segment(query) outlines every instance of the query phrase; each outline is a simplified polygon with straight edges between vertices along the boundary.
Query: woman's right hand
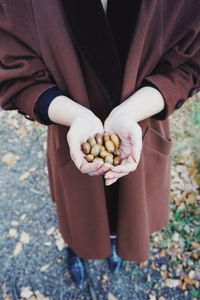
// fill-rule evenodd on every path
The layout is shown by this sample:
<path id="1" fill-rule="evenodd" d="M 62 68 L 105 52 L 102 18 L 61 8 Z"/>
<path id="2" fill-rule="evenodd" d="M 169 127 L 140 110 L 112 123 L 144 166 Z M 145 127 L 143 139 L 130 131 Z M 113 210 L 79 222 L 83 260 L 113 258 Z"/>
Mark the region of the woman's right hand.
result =
<path id="1" fill-rule="evenodd" d="M 76 166 L 82 173 L 86 173 L 91 176 L 96 175 L 103 175 L 110 169 L 110 164 L 99 161 L 89 162 L 88 163 L 84 157 L 85 155 L 81 149 L 81 144 L 87 141 L 88 137 L 94 137 L 97 132 L 103 134 L 104 130 L 103 125 L 101 121 L 92 111 L 88 111 L 81 114 L 76 117 L 73 121 L 67 134 L 67 140 L 69 145 L 70 151 L 70 155 L 73 161 Z"/>

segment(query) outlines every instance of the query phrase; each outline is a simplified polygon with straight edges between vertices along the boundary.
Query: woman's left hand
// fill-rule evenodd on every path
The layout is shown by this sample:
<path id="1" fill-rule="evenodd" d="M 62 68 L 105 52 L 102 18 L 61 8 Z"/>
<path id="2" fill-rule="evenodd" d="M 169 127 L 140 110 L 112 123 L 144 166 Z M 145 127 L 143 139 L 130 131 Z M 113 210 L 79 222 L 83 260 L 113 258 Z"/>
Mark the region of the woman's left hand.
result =
<path id="1" fill-rule="evenodd" d="M 120 156 L 122 160 L 120 165 L 115 166 L 111 166 L 104 176 L 106 180 L 106 185 L 110 185 L 115 182 L 121 177 L 126 175 L 130 172 L 134 171 L 136 169 L 139 162 L 142 148 L 142 130 L 141 128 L 131 115 L 126 112 L 120 112 L 120 110 L 116 111 L 113 110 L 107 118 L 104 123 L 104 130 L 110 133 L 114 133 L 119 136 L 121 141 L 120 148 L 121 155 Z"/>

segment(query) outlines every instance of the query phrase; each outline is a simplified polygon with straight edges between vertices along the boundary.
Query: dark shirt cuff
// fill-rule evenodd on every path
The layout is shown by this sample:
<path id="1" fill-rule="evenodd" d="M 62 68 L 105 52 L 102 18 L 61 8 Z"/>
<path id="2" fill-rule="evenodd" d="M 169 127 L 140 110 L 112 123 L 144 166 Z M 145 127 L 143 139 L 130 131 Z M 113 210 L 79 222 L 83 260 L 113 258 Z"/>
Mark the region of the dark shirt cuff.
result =
<path id="1" fill-rule="evenodd" d="M 153 87 L 158 90 L 159 90 L 157 87 L 157 86 L 150 82 L 146 80 L 143 80 L 139 88 L 141 88 L 147 86 Z"/>
<path id="2" fill-rule="evenodd" d="M 52 87 L 43 92 L 39 97 L 35 105 L 34 110 L 38 117 L 44 124 L 49 125 L 54 124 L 58 124 L 56 123 L 55 123 L 49 118 L 48 113 L 48 109 L 50 104 L 54 99 L 56 97 L 62 95 L 66 95 L 56 87 Z"/>

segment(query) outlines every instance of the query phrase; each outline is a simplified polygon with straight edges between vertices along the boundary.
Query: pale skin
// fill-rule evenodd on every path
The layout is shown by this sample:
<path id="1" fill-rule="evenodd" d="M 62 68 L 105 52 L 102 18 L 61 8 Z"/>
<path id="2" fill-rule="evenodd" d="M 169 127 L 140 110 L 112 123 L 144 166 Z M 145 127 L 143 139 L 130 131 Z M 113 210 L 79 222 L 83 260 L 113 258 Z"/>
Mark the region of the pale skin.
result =
<path id="1" fill-rule="evenodd" d="M 50 103 L 48 111 L 49 118 L 55 123 L 70 127 L 66 137 L 70 148 L 70 155 L 76 166 L 81 172 L 92 176 L 97 175 L 104 175 L 106 185 L 110 185 L 118 180 L 119 178 L 128 174 L 136 169 L 139 162 L 142 148 L 142 130 L 138 123 L 138 122 L 154 115 L 163 110 L 165 105 L 164 99 L 161 93 L 157 89 L 147 86 L 138 90 L 128 98 L 113 109 L 108 116 L 103 125 L 99 118 L 89 109 L 77 103 L 71 99 L 65 96 L 58 96 Z M 89 136 L 94 136 L 97 132 L 102 133 L 105 131 L 118 134 L 121 140 L 121 144 L 120 148 L 122 161 L 120 165 L 114 166 L 107 163 L 99 162 L 88 163 L 84 158 L 84 154 L 81 149 L 81 144 L 86 141 Z"/>

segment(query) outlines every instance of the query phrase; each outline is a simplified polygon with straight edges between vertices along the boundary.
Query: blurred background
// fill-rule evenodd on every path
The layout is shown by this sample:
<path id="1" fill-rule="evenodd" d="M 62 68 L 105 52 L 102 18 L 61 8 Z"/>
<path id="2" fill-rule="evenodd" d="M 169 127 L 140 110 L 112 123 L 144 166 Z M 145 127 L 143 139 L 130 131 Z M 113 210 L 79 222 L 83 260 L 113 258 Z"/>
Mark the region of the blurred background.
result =
<path id="1" fill-rule="evenodd" d="M 138 299 L 162 300 L 167 299 L 200 299 L 200 178 L 200 92 L 186 101 L 183 106 L 170 116 L 171 137 L 173 141 L 171 157 L 172 166 L 171 173 L 171 195 L 170 220 L 167 226 L 159 232 L 154 233 L 150 236 L 151 246 L 151 254 L 150 259 L 142 263 L 137 263 L 124 261 L 123 271 L 116 276 L 109 273 L 109 269 L 105 260 L 87 260 L 88 278 L 83 288 L 79 289 L 74 284 L 67 269 L 67 259 L 66 246 L 58 230 L 57 219 L 55 205 L 50 198 L 48 182 L 48 174 L 45 157 L 47 128 L 41 124 L 27 120 L 15 111 L 4 111 L 0 109 L 0 228 L 0 300 L 20 300 L 24 299 L 37 300 L 104 299 L 112 300 L 121 299 L 127 300 Z"/>

